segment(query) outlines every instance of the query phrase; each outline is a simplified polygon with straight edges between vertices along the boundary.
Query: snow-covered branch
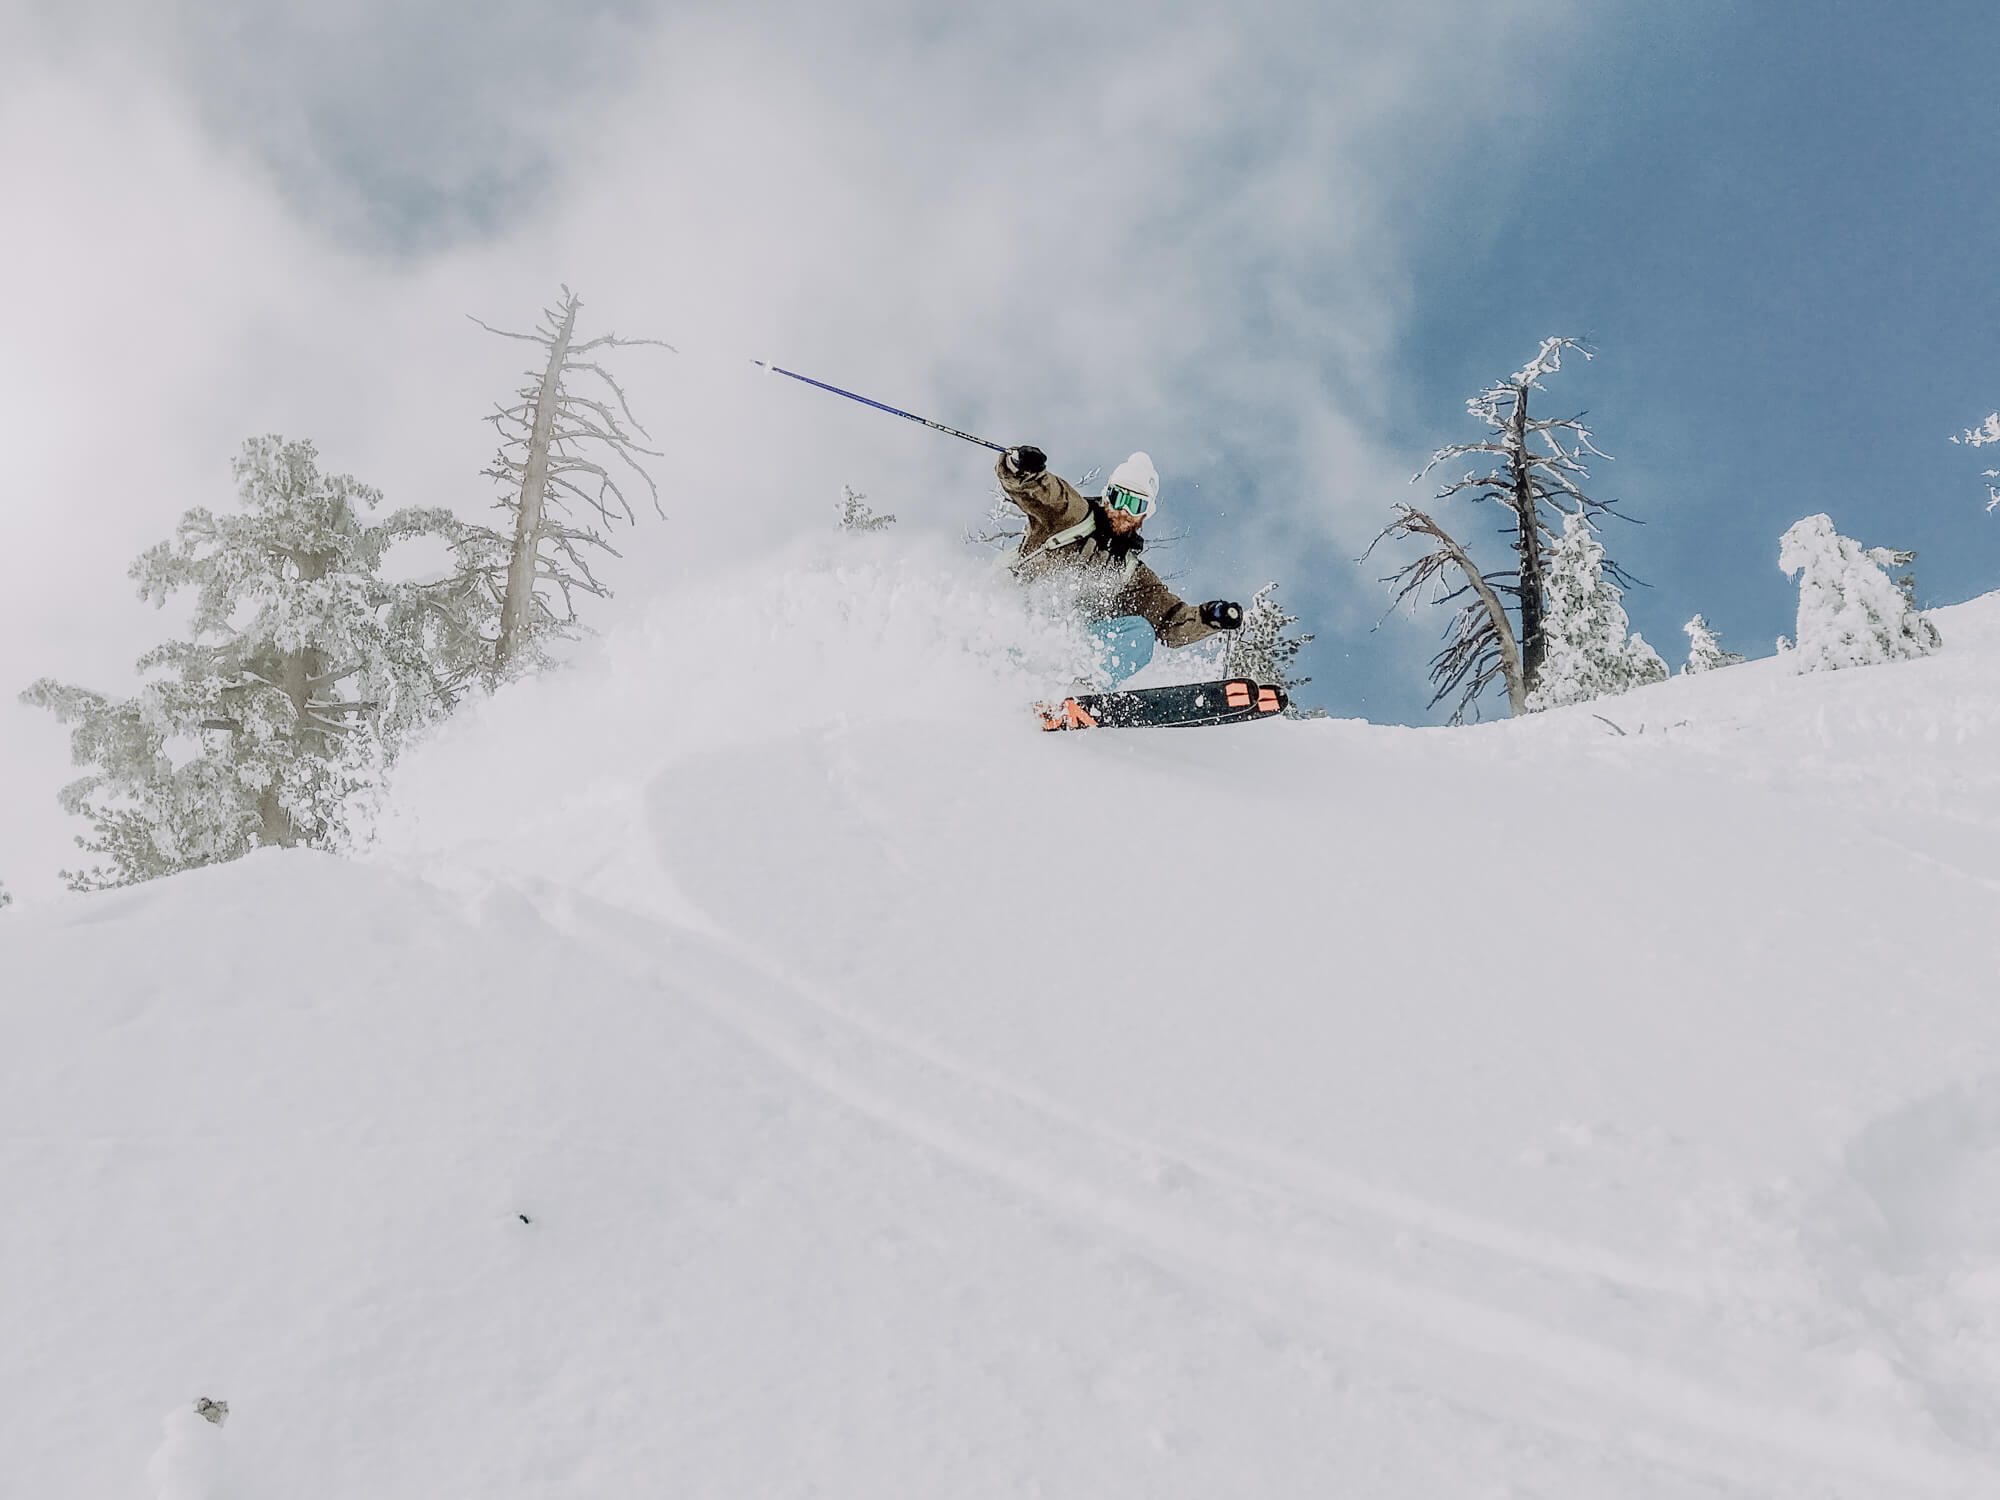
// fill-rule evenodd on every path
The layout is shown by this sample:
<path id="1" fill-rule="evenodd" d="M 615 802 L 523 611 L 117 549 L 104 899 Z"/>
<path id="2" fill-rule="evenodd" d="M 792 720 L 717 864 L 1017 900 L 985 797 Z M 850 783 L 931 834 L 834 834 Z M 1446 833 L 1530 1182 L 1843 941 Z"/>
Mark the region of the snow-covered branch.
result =
<path id="1" fill-rule="evenodd" d="M 1978 428 L 1965 430 L 1961 437 L 1954 437 L 1951 441 L 1974 447 L 2000 442 L 2000 410 L 1988 416 Z"/>
<path id="2" fill-rule="evenodd" d="M 2000 411 L 1989 415 L 1978 428 L 1966 430 L 1962 435 L 1951 440 L 1968 446 L 1977 447 L 2000 442 Z M 1987 487 L 1989 495 L 1988 514 L 2000 508 L 2000 487 L 1990 483 Z M 2000 479 L 2000 470 L 1988 469 L 1982 475 L 1989 480 Z"/>

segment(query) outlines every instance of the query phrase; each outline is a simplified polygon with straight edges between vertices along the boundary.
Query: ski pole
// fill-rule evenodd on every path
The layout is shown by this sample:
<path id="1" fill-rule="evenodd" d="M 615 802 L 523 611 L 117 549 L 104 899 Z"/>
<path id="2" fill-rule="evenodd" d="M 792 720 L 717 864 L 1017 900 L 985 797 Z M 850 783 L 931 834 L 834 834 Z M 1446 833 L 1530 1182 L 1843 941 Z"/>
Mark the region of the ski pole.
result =
<path id="1" fill-rule="evenodd" d="M 824 382 L 754 359 L 753 364 L 770 371 L 849 399 L 915 422 L 937 431 L 998 452 L 1006 452 L 1005 447 L 940 423 Z"/>

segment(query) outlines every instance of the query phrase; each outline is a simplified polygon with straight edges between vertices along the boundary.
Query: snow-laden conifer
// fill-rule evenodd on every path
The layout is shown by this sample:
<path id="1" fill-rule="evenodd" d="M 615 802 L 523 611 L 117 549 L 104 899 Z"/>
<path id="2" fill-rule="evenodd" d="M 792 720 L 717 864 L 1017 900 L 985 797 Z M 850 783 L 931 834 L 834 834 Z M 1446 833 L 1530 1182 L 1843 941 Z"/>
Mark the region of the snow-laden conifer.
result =
<path id="1" fill-rule="evenodd" d="M 1315 638 L 1311 633 L 1287 635 L 1287 627 L 1298 623 L 1298 617 L 1287 612 L 1274 596 L 1278 586 L 1274 581 L 1259 589 L 1253 596 L 1238 630 L 1229 633 L 1222 661 L 1223 676 L 1248 678 L 1259 683 L 1291 690 L 1312 680 L 1308 678 L 1289 675 L 1302 646 Z"/>
<path id="2" fill-rule="evenodd" d="M 897 521 L 895 514 L 877 514 L 866 504 L 867 496 L 843 484 L 838 510 L 837 526 L 843 531 L 867 533 L 881 531 Z"/>
<path id="3" fill-rule="evenodd" d="M 503 438 L 487 474 L 503 489 L 495 505 L 509 517 L 503 527 L 462 526 L 453 541 L 461 564 L 451 591 L 434 593 L 434 606 L 452 618 L 462 655 L 453 665 L 457 676 L 482 675 L 489 684 L 544 659 L 544 642 L 571 632 L 577 624 L 576 593 L 608 597 L 610 590 L 594 575 L 587 552 L 618 553 L 597 525 L 637 522 L 620 477 L 642 480 L 662 518 L 657 486 L 638 458 L 659 454 L 639 443 L 646 431 L 633 417 L 621 386 L 593 353 L 640 344 L 672 349 L 662 341 L 603 335 L 580 341 L 575 337 L 580 300 L 567 286 L 532 334 L 514 333 L 479 323 L 491 333 L 535 344 L 545 352 L 512 399 L 489 416 Z"/>
<path id="4" fill-rule="evenodd" d="M 6 888 L 4 882 L 0 882 L 0 909 L 4 909 L 12 904 L 13 898 Z"/>
<path id="5" fill-rule="evenodd" d="M 1537 683 L 1528 698 L 1527 709 L 1537 711 L 1611 696 L 1669 677 L 1668 666 L 1637 632 L 1630 632 L 1620 588 L 1605 577 L 1605 558 L 1587 514 L 1580 510 L 1565 515 L 1563 532 L 1547 556 L 1547 611 L 1543 621 L 1547 643 Z"/>
<path id="6" fill-rule="evenodd" d="M 1906 566 L 1916 554 L 1881 548 L 1867 549 L 1836 532 L 1829 516 L 1820 513 L 1800 520 L 1781 537 L 1779 564 L 1785 574 L 1798 576 L 1800 590 L 1794 651 L 1788 652 L 1794 672 L 1839 669 L 1921 657 L 1937 649 L 1942 641 L 1934 624 L 1914 606 L 1912 579 L 1894 580 L 1887 569 Z"/>
<path id="7" fill-rule="evenodd" d="M 1722 648 L 1719 637 L 1707 623 L 1699 612 L 1683 628 L 1689 639 L 1689 654 L 1683 669 L 1683 675 L 1703 672 L 1741 663 L 1745 658 L 1740 654 L 1726 651 Z"/>
<path id="8" fill-rule="evenodd" d="M 380 493 L 346 475 L 322 476 L 312 444 L 271 437 L 249 440 L 234 465 L 242 508 L 235 514 L 188 510 L 171 541 L 154 546 L 131 565 L 141 596 L 158 604 L 185 590 L 193 593 L 188 638 L 167 641 L 139 659 L 146 680 L 137 696 L 123 699 L 43 678 L 22 695 L 72 727 L 72 759 L 91 770 L 59 795 L 64 809 L 90 819 L 94 835 L 77 843 L 110 863 L 64 876 L 78 889 L 125 884 L 231 858 L 261 844 L 339 847 L 349 835 L 352 798 L 371 784 L 415 728 L 445 710 L 450 700 L 428 654 L 420 587 L 384 584 L 378 570 L 388 547 L 411 536 L 452 534 L 453 520 L 441 510 L 402 510 L 371 526 L 363 516 L 379 503 Z"/>

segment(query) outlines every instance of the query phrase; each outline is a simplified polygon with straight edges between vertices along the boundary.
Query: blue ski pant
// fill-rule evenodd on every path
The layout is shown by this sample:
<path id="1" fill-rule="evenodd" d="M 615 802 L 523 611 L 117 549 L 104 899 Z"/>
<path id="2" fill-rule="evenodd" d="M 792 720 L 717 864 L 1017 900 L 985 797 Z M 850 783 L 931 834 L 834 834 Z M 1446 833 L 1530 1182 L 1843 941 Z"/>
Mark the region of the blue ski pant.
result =
<path id="1" fill-rule="evenodd" d="M 1096 654 L 1096 672 L 1105 687 L 1116 687 L 1135 675 L 1151 662 L 1157 638 L 1150 623 L 1138 616 L 1121 616 L 1091 623 L 1088 628 Z"/>

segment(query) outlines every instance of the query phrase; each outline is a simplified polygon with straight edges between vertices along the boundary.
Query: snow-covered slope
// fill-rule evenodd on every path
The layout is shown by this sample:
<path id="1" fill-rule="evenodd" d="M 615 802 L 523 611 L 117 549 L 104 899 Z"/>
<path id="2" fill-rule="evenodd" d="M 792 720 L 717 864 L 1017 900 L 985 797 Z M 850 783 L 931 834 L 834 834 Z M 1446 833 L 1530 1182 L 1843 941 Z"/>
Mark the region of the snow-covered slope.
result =
<path id="1" fill-rule="evenodd" d="M 0 1246 L 0 1478 L 7 1493 L 58 1496 L 818 1495 L 1978 1496 L 2000 1484 L 2000 594 L 1938 613 L 1945 653 L 1911 664 L 1798 678 L 1765 661 L 1518 723 L 1425 732 L 1322 719 L 1210 731 L 1042 736 L 1021 712 L 1067 651 L 991 580 L 870 537 L 690 590 L 568 672 L 507 692 L 409 762 L 368 863 L 284 854 L 0 917 L 0 1158 L 14 1211 Z M 231 1402 L 224 1428 L 192 1421 L 197 1395 Z"/>

